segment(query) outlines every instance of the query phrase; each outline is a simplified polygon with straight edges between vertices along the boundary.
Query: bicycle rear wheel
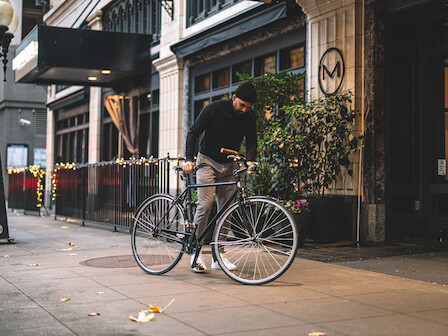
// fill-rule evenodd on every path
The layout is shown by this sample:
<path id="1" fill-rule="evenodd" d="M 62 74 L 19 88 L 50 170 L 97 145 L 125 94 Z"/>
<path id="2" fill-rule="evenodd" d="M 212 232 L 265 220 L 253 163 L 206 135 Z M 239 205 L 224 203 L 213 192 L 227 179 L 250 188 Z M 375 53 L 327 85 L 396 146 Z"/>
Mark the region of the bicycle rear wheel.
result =
<path id="1" fill-rule="evenodd" d="M 297 252 L 298 242 L 298 231 L 292 217 L 284 207 L 268 197 L 255 196 L 250 198 L 241 208 L 237 202 L 229 207 L 219 220 L 214 232 L 212 245 L 215 256 L 224 272 L 231 278 L 244 284 L 258 285 L 270 282 L 281 276 L 291 265 Z M 225 258 L 236 266 L 236 270 L 229 270 L 222 258 Z"/>
<path id="2" fill-rule="evenodd" d="M 174 199 L 171 195 L 157 194 L 144 201 L 137 211 L 134 217 L 134 223 L 131 238 L 131 244 L 134 257 L 140 267 L 146 272 L 155 275 L 159 275 L 168 272 L 178 263 L 182 256 L 182 249 L 183 245 L 182 240 L 185 236 L 185 222 L 184 213 L 182 207 L 177 204 L 173 205 Z"/>

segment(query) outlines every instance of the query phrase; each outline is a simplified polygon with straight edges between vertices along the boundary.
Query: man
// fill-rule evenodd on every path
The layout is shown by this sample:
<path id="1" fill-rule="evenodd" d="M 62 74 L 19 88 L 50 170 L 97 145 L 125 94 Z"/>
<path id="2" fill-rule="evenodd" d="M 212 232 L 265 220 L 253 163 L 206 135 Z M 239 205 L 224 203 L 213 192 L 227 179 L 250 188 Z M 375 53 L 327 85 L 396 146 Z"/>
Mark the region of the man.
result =
<path id="1" fill-rule="evenodd" d="M 257 148 L 255 112 L 251 108 L 256 101 L 257 95 L 254 86 L 249 82 L 245 82 L 238 87 L 231 100 L 222 100 L 211 103 L 203 109 L 187 134 L 186 145 L 186 161 L 183 166 L 183 170 L 187 173 L 192 173 L 194 166 L 193 160 L 196 144 L 200 135 L 205 132 L 204 136 L 201 142 L 196 164 L 199 168 L 196 175 L 198 184 L 230 181 L 234 180 L 232 173 L 234 169 L 234 162 L 227 158 L 226 154 L 220 153 L 221 147 L 238 151 L 244 138 L 246 138 L 246 155 L 248 160 L 255 161 Z M 197 233 L 198 237 L 204 232 L 213 203 L 213 197 L 216 192 L 218 212 L 225 203 L 234 193 L 236 185 L 198 188 L 198 204 L 194 220 L 197 227 Z M 201 253 L 192 271 L 203 272 L 207 270 Z M 229 270 L 233 270 L 237 267 L 223 257 L 224 262 Z M 218 262 L 214 259 L 211 265 L 212 269 L 220 268 Z M 194 254 L 191 259 L 193 263 Z"/>

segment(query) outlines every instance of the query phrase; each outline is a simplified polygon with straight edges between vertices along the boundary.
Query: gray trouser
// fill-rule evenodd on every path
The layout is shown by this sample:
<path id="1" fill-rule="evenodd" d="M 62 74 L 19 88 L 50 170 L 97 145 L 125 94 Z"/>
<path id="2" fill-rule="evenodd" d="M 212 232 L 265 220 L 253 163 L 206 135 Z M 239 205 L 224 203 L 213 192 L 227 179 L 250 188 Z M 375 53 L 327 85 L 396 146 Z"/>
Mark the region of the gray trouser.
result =
<path id="1" fill-rule="evenodd" d="M 223 207 L 225 203 L 233 194 L 236 189 L 236 185 L 230 185 L 228 186 L 208 187 L 198 188 L 198 204 L 195 215 L 194 221 L 198 228 L 197 233 L 198 238 L 203 233 L 207 225 L 208 219 L 213 203 L 214 193 L 216 197 L 218 211 Z M 232 173 L 235 167 L 235 162 L 225 163 L 219 163 L 204 155 L 199 153 L 197 157 L 196 163 L 199 168 L 196 174 L 197 180 L 197 184 L 235 181 Z"/>

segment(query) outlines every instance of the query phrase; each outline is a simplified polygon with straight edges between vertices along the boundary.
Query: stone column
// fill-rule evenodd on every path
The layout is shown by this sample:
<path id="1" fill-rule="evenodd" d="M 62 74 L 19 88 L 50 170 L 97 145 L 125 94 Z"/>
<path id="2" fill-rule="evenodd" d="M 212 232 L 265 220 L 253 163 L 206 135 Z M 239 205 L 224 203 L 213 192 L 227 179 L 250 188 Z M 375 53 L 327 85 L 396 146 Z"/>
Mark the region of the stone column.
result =
<path id="1" fill-rule="evenodd" d="M 319 66 L 321 58 L 328 49 L 336 48 L 341 52 L 345 66 L 345 73 L 340 90 L 350 90 L 354 95 L 354 103 L 353 108 L 358 111 L 363 111 L 363 50 L 363 27 L 362 0 L 335 1 L 321 0 L 297 0 L 303 11 L 307 16 L 307 87 L 309 99 L 314 99 L 323 95 L 319 85 Z M 358 193 L 359 153 L 351 157 L 353 177 L 346 174 L 337 180 L 335 187 L 331 190 L 331 194 L 338 194 L 356 196 Z M 357 136 L 362 133 L 362 117 L 356 120 L 354 132 Z M 324 89 L 334 90 L 330 84 L 323 82 Z M 335 55 L 331 55 L 330 63 L 335 63 Z M 331 73 L 335 64 L 331 64 L 329 69 Z"/>
<path id="2" fill-rule="evenodd" d="M 54 147 L 55 143 L 55 122 L 54 113 L 51 109 L 47 109 L 47 124 L 46 147 L 46 167 L 45 190 L 45 196 L 44 203 L 48 209 L 51 207 L 52 201 L 52 189 L 53 187 L 52 182 L 52 178 L 54 167 L 55 161 L 54 163 L 55 149 Z"/>
<path id="3" fill-rule="evenodd" d="M 152 62 L 159 73 L 160 86 L 159 119 L 159 157 L 162 157 L 169 153 L 170 157 L 175 157 L 183 154 L 183 122 L 184 64 L 182 59 L 177 59 L 170 49 L 170 44 L 183 38 L 186 6 L 186 2 L 179 0 L 173 0 L 174 12 L 174 16 L 172 19 L 162 7 L 162 14 L 160 50 L 160 57 Z"/>
<path id="4" fill-rule="evenodd" d="M 160 81 L 160 85 L 159 144 L 159 156 L 165 156 L 168 152 L 172 158 L 182 154 L 183 142 L 183 109 L 182 105 L 183 101 L 183 61 L 176 58 L 174 54 L 163 59 L 160 59 L 153 62 L 159 73 Z"/>
<path id="5" fill-rule="evenodd" d="M 340 90 L 350 90 L 354 95 L 354 103 L 351 107 L 360 112 L 361 116 L 357 117 L 354 127 L 354 135 L 362 135 L 364 131 L 363 119 L 364 113 L 364 46 L 364 23 L 363 0 L 296 0 L 301 7 L 303 12 L 307 15 L 307 79 L 308 99 L 315 99 L 323 94 L 319 86 L 319 66 L 321 58 L 329 48 L 336 48 L 341 52 L 345 66 L 345 73 Z M 353 176 L 345 174 L 337 180 L 331 193 L 347 196 L 346 201 L 352 204 L 353 215 L 353 229 L 356 233 L 356 214 L 359 185 L 360 169 L 359 152 L 355 152 L 351 158 Z M 333 53 L 329 62 L 329 69 L 331 73 L 336 62 L 336 57 Z M 323 83 L 323 89 L 334 90 L 333 84 Z M 374 238 L 365 236 L 364 239 L 375 240 L 381 240 L 381 237 Z"/>
<path id="6" fill-rule="evenodd" d="M 102 120 L 101 115 L 102 110 L 101 108 L 102 104 L 101 103 L 102 95 L 101 88 L 97 87 L 90 87 L 89 108 L 89 134 L 88 159 L 88 163 L 96 163 L 100 161 L 101 128 L 101 124 Z"/>
<path id="7" fill-rule="evenodd" d="M 45 196 L 44 203 L 48 209 L 52 204 L 52 178 L 54 168 L 55 144 L 55 112 L 48 108 L 47 111 L 46 149 L 46 167 L 45 190 Z M 55 93 L 55 85 L 50 85 L 52 86 L 48 86 L 47 93 L 47 101 L 49 101 L 54 97 Z"/>
<path id="8" fill-rule="evenodd" d="M 363 192 L 364 190 L 362 238 L 368 241 L 384 241 L 386 237 L 385 232 L 385 211 L 386 207 L 385 172 L 386 161 L 385 148 L 385 122 L 384 111 L 385 107 L 384 84 L 384 38 L 385 0 L 366 0 L 364 5 L 365 17 L 365 54 L 364 58 L 365 66 L 365 124 L 364 179 Z"/>
<path id="9" fill-rule="evenodd" d="M 97 87 L 90 87 L 89 106 L 89 135 L 88 158 L 88 163 L 96 163 L 100 161 L 101 145 L 101 134 L 102 112 L 102 95 L 101 88 Z M 87 19 L 92 30 L 102 30 L 102 24 L 101 20 L 102 14 L 101 10 L 97 10 L 92 14 Z"/>

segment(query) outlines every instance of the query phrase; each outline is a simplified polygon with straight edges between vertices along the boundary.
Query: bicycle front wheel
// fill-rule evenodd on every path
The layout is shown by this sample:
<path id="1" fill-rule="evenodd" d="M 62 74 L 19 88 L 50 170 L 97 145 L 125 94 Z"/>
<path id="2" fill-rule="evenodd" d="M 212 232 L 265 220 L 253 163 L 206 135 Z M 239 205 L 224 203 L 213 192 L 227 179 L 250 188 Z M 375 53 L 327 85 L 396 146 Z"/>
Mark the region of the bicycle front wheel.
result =
<path id="1" fill-rule="evenodd" d="M 174 199 L 171 195 L 159 194 L 150 197 L 140 206 L 135 215 L 131 238 L 131 244 L 134 257 L 140 267 L 146 272 L 155 275 L 159 275 L 168 272 L 178 263 L 182 256 L 183 240 L 185 236 L 185 221 L 183 209 L 179 204 L 174 204 Z"/>
<path id="2" fill-rule="evenodd" d="M 291 265 L 297 252 L 298 242 L 298 231 L 292 217 L 284 207 L 268 197 L 255 196 L 250 198 L 240 207 L 238 203 L 231 205 L 220 218 L 214 232 L 212 245 L 215 256 L 224 272 L 231 278 L 244 284 L 258 285 L 270 282 L 281 276 Z"/>

